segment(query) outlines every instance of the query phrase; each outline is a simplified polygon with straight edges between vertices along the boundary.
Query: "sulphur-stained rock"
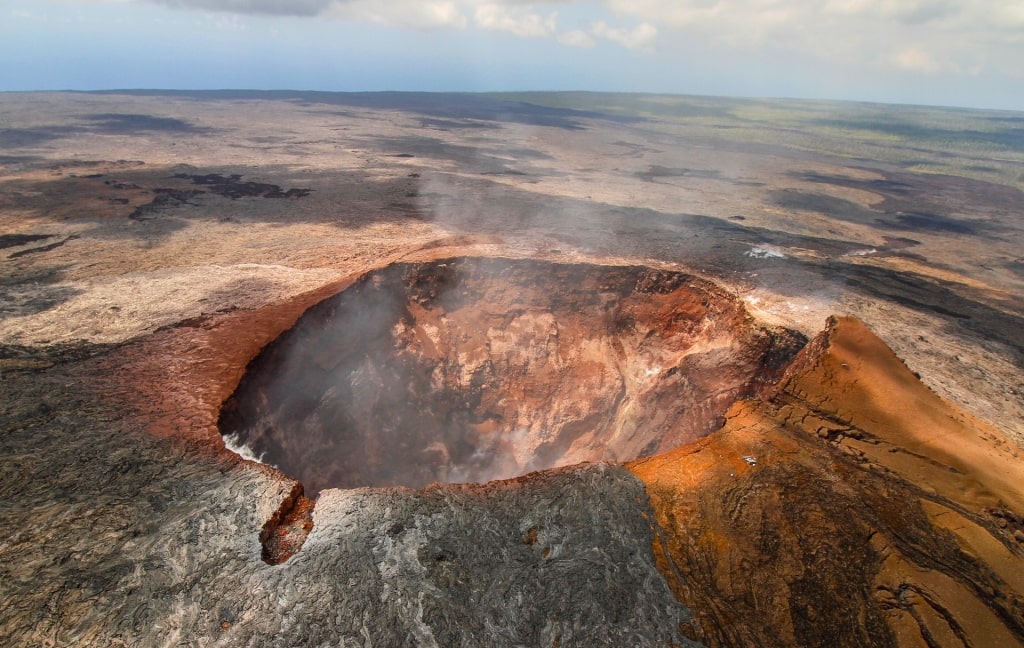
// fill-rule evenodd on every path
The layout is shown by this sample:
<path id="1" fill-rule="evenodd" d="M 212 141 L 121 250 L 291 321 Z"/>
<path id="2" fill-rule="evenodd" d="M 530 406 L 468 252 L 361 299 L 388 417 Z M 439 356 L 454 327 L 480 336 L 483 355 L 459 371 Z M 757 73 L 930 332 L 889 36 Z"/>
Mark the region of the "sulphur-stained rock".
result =
<path id="1" fill-rule="evenodd" d="M 774 394 L 732 406 L 722 429 L 699 442 L 629 465 L 646 483 L 660 528 L 654 547 L 660 567 L 680 600 L 698 612 L 690 635 L 712 646 L 872 645 L 927 646 L 947 645 L 1020 646 L 1024 637 L 1024 551 L 1014 538 L 1024 506 L 1024 468 L 1019 449 L 984 424 L 935 397 L 864 324 L 852 319 L 832 319 L 827 329 L 801 352 Z"/>

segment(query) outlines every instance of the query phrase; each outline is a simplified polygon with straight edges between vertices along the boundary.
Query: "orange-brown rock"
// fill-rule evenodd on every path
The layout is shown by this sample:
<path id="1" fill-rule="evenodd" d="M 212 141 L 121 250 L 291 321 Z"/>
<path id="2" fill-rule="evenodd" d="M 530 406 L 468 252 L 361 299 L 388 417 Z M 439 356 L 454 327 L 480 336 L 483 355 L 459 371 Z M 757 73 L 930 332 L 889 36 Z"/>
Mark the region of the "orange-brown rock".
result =
<path id="1" fill-rule="evenodd" d="M 858 320 L 832 318 L 827 328 L 800 353 L 773 394 L 733 405 L 722 429 L 705 439 L 628 466 L 646 483 L 659 528 L 653 543 L 659 566 L 679 600 L 698 613 L 687 634 L 711 646 L 873 645 L 924 646 L 1014 646 L 1024 644 L 1024 468 L 1019 448 L 985 424 L 945 403 L 921 384 L 891 351 Z"/>
<path id="2" fill-rule="evenodd" d="M 797 333 L 760 326 L 733 295 L 690 274 L 639 266 L 576 264 L 477 256 L 395 264 L 361 277 L 345 290 L 313 307 L 251 363 L 234 396 L 227 400 L 221 414 L 221 430 L 317 493 L 325 487 L 424 486 L 433 482 L 483 482 L 586 461 L 623 461 L 660 452 L 701 437 L 720 425 L 720 417 L 732 403 L 775 383 L 806 339 Z"/>

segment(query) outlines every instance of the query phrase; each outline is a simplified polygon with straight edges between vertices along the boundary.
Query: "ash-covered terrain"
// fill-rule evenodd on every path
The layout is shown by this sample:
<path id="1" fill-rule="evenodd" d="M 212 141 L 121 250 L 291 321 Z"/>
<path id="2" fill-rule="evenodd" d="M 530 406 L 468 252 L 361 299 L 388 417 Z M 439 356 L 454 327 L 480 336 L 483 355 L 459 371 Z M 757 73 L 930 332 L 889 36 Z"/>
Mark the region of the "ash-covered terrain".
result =
<path id="1" fill-rule="evenodd" d="M 113 92 L 0 94 L 0 489 L 6 533 L 0 543 L 0 631 L 11 645 L 418 645 L 1003 646 L 1024 644 L 1024 193 L 1020 114 L 834 103 L 587 94 L 454 95 L 231 92 Z"/>

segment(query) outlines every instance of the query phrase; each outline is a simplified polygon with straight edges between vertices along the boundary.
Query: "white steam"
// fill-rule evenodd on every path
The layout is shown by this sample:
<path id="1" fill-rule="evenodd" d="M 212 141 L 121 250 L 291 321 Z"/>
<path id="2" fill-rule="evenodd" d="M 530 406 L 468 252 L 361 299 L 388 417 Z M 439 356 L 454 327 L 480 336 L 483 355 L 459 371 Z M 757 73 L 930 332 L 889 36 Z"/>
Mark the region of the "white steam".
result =
<path id="1" fill-rule="evenodd" d="M 223 436 L 223 438 L 226 448 L 246 460 L 268 465 L 272 465 L 264 461 L 265 453 L 261 453 L 257 456 L 254 450 L 242 440 L 236 432 Z"/>
<path id="2" fill-rule="evenodd" d="M 786 255 L 780 250 L 772 246 L 757 246 L 759 247 L 754 247 L 745 253 L 749 257 L 762 259 L 771 258 L 785 258 Z"/>

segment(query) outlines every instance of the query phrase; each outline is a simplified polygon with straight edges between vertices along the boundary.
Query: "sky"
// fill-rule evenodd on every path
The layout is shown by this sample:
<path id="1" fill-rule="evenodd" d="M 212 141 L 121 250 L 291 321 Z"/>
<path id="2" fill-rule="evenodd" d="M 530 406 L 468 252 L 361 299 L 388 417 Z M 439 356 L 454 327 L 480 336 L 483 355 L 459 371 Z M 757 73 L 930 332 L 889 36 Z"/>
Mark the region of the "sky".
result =
<path id="1" fill-rule="evenodd" d="M 550 0 L 546 2 L 467 0 L 0 0 L 0 90 L 189 89 L 237 89 L 467 91 L 579 90 L 738 96 L 818 98 L 1024 110 L 1024 0 Z"/>

